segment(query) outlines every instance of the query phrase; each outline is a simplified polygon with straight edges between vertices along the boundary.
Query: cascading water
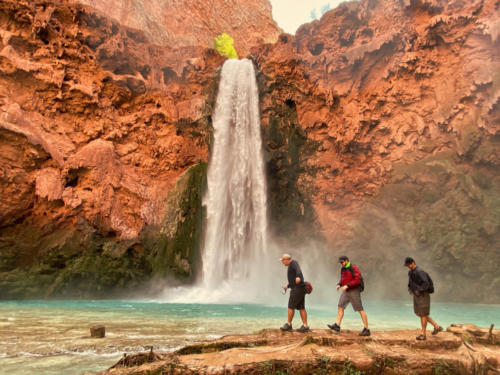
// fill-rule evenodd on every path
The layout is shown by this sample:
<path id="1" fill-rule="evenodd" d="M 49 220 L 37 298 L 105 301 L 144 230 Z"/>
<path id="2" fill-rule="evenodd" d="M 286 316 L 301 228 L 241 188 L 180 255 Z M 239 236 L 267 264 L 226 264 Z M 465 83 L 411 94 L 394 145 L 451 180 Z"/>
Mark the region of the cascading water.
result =
<path id="1" fill-rule="evenodd" d="M 203 283 L 209 288 L 217 287 L 224 283 L 246 280 L 251 277 L 256 262 L 266 254 L 267 236 L 267 210 L 266 187 L 258 102 L 258 92 L 253 64 L 249 59 L 239 60 L 231 59 L 226 61 L 223 67 L 213 120 L 214 130 L 213 154 L 208 169 L 207 192 L 203 202 L 207 211 L 203 257 Z"/>
<path id="2" fill-rule="evenodd" d="M 215 109 L 213 117 L 214 139 L 212 154 L 208 169 L 207 191 L 202 203 L 206 208 L 206 214 L 204 246 L 202 251 L 203 273 L 199 284 L 189 288 L 178 288 L 165 292 L 166 299 L 176 302 L 226 302 L 230 301 L 247 302 L 270 300 L 265 294 L 269 289 L 270 280 L 274 279 L 273 284 L 279 285 L 275 280 L 277 275 L 271 269 L 277 266 L 278 256 L 268 254 L 266 181 L 262 146 L 258 99 L 258 91 L 253 64 L 249 59 L 229 59 L 223 65 Z"/>

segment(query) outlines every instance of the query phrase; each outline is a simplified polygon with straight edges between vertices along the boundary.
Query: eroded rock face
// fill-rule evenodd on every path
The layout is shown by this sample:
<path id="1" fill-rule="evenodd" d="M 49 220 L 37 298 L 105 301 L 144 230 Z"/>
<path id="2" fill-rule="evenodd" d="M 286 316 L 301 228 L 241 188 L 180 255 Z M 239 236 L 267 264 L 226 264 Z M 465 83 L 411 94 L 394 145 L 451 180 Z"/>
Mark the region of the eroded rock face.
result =
<path id="1" fill-rule="evenodd" d="M 116 19 L 120 24 L 142 31 L 147 39 L 157 45 L 175 47 L 185 47 L 198 46 L 212 48 L 214 38 L 223 33 L 228 33 L 235 40 L 235 47 L 239 55 L 245 56 L 249 51 L 250 47 L 265 43 L 275 43 L 281 30 L 272 18 L 271 6 L 268 0 L 218 0 L 214 1 L 196 0 L 134 0 L 130 1 L 112 0 L 76 0 L 75 2 L 88 5 L 112 18 Z"/>
<path id="2" fill-rule="evenodd" d="M 268 164 L 271 220 L 275 234 L 296 242 L 320 239 L 330 255 L 347 254 L 362 270 L 370 293 L 398 298 L 406 293 L 406 271 L 400 263 L 409 254 L 434 277 L 438 297 L 474 301 L 498 302 L 500 256 L 499 145 L 500 104 L 498 0 L 450 1 L 406 0 L 369 0 L 344 4 L 325 14 L 321 20 L 302 26 L 295 36 L 282 34 L 275 45 L 260 45 L 252 50 L 260 87 L 262 121 Z M 10 1 L 0 2 L 0 158 L 2 198 L 0 206 L 0 289 L 5 297 L 70 295 L 74 290 L 101 296 L 108 287 L 137 286 L 138 281 L 157 275 L 193 280 L 202 222 L 201 196 L 210 136 L 212 106 L 217 85 L 217 69 L 224 60 L 208 49 L 212 39 L 191 30 L 209 29 L 216 34 L 225 31 L 234 36 L 239 53 L 254 42 L 269 41 L 274 32 L 259 20 L 270 14 L 267 3 L 217 2 L 209 10 L 203 3 L 189 2 L 192 12 L 171 19 L 168 9 L 181 9 L 187 3 L 90 1 L 85 3 Z M 224 20 L 248 22 L 229 31 L 219 29 L 224 23 L 214 16 L 199 29 L 189 17 L 218 11 Z M 170 27 L 181 30 L 178 36 L 170 34 Z"/>
<path id="3" fill-rule="evenodd" d="M 194 245 L 200 237 L 201 197 L 211 124 L 210 115 L 217 77 L 217 69 L 224 60 L 214 52 L 194 45 L 175 49 L 150 43 L 141 31 L 125 27 L 86 6 L 55 2 L 4 1 L 0 5 L 0 149 L 2 198 L 0 202 L 0 290 L 3 298 L 73 293 L 79 289 L 88 295 L 103 293 L 109 287 L 139 283 L 155 274 L 190 279 L 195 276 Z M 175 206 L 170 217 L 165 207 L 167 201 Z M 166 222 L 170 231 L 162 230 Z"/>
<path id="4" fill-rule="evenodd" d="M 371 1 L 345 3 L 324 15 L 322 19 L 302 26 L 294 36 L 282 34 L 277 44 L 252 50 L 260 70 L 261 108 L 270 163 L 271 209 L 275 225 L 286 223 L 278 232 L 299 233 L 299 237 L 307 236 L 311 226 L 327 241 L 326 248 L 337 256 L 346 253 L 360 266 L 377 290 L 372 292 L 396 297 L 405 294 L 405 271 L 401 265 L 405 256 L 412 255 L 438 279 L 438 293 L 459 298 L 463 296 L 475 300 L 499 301 L 498 289 L 500 281 L 495 270 L 500 266 L 500 207 L 499 140 L 500 98 L 499 94 L 500 42 L 498 35 L 499 1 Z"/>

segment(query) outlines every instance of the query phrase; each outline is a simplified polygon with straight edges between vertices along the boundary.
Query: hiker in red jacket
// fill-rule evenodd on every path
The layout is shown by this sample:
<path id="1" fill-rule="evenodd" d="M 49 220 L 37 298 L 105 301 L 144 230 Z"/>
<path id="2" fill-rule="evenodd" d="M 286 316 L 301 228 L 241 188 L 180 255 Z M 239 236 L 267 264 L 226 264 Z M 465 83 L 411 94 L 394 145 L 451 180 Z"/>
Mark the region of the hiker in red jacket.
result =
<path id="1" fill-rule="evenodd" d="M 357 266 L 353 264 L 351 264 L 347 256 L 342 256 L 338 258 L 341 265 L 341 278 L 336 288 L 337 290 L 342 289 L 342 293 L 339 300 L 338 306 L 337 319 L 333 325 L 328 324 L 329 328 L 338 332 L 340 332 L 340 326 L 344 313 L 345 307 L 350 303 L 352 304 L 354 311 L 359 311 L 364 327 L 362 331 L 358 334 L 361 336 L 370 336 L 370 331 L 368 328 L 367 316 L 363 308 L 360 295 L 362 283 L 361 275 Z"/>

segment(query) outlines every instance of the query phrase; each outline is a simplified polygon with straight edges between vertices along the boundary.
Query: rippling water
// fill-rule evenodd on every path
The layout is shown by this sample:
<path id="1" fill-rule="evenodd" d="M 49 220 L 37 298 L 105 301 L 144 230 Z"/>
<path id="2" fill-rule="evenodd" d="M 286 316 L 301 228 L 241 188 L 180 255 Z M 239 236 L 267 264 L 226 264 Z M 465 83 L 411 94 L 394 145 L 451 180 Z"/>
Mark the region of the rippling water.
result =
<path id="1" fill-rule="evenodd" d="M 58 301 L 0 302 L 0 367 L 3 373 L 12 375 L 19 374 L 27 375 L 78 374 L 103 370 L 116 362 L 123 354 L 146 350 L 147 346 L 153 346 L 155 351 L 171 351 L 190 343 L 236 333 L 251 333 L 264 328 L 278 327 L 285 321 L 287 296 L 283 296 L 282 306 L 209 304 L 184 304 L 120 301 Z M 472 323 L 486 328 L 493 322 L 497 328 L 500 324 L 500 305 L 473 305 L 442 303 L 433 303 L 430 315 L 444 327 L 452 323 Z M 409 301 L 366 301 L 365 306 L 371 328 L 384 330 L 404 328 L 417 329 L 419 322 L 413 314 L 412 305 Z M 332 296 L 332 305 L 308 307 L 309 323 L 312 328 L 324 328 L 333 321 L 336 310 L 336 296 Z M 342 328 L 361 329 L 359 315 L 348 306 Z M 100 323 L 106 327 L 106 339 L 90 339 L 89 327 Z M 301 324 L 297 314 L 294 321 L 296 328 Z"/>

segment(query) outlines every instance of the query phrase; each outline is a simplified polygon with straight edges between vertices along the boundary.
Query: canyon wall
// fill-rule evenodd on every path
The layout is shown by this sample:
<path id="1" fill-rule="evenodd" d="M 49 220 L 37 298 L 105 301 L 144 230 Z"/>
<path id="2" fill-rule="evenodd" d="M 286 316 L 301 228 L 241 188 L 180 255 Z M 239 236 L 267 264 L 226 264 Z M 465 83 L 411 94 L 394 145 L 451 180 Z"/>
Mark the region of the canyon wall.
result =
<path id="1" fill-rule="evenodd" d="M 235 41 L 235 47 L 239 55 L 245 56 L 251 47 L 256 45 L 275 42 L 279 34 L 280 30 L 272 18 L 271 6 L 268 0 L 218 0 L 214 1 L 198 0 L 82 0 L 74 0 L 75 3 L 85 4 L 117 20 L 120 24 L 143 31 L 148 40 L 156 45 L 184 47 L 197 46 L 212 48 L 214 38 L 223 33 L 227 33 L 232 36 Z"/>
<path id="2" fill-rule="evenodd" d="M 201 204 L 211 132 L 211 113 L 218 77 L 218 69 L 224 60 L 213 50 L 206 48 L 210 37 L 205 33 L 206 40 L 165 39 L 163 46 L 144 29 L 131 28 L 119 22 L 126 20 L 111 18 L 89 6 L 59 1 L 16 1 L 0 3 L 0 212 L 0 298 L 17 298 L 56 296 L 107 296 L 110 291 L 137 287 L 144 281 L 154 279 L 194 280 L 197 268 L 203 216 Z M 228 9 L 227 1 L 215 2 L 209 6 L 229 12 L 219 14 L 229 20 L 239 20 L 240 29 L 250 22 L 243 41 L 234 36 L 237 43 L 260 40 L 260 35 L 248 31 L 260 25 L 254 21 L 268 10 L 269 16 L 262 28 L 273 26 L 275 35 L 279 30 L 270 17 L 268 2 Z M 207 26 L 204 18 L 197 18 L 196 14 L 186 21 L 194 28 Z M 165 7 L 159 17 L 185 18 L 185 13 L 169 13 Z M 118 7 L 108 2 L 91 2 L 97 8 Z M 214 26 L 212 32 L 219 33 L 223 28 Z M 259 4 L 267 5 L 255 15 Z"/>
<path id="3" fill-rule="evenodd" d="M 293 243 L 314 231 L 325 240 L 324 248 L 337 256 L 346 253 L 359 265 L 372 286 L 371 295 L 398 298 L 406 294 L 406 270 L 402 265 L 404 257 L 412 256 L 437 279 L 437 292 L 441 298 L 499 302 L 500 232 L 500 137 L 500 1 L 433 1 L 429 0 L 387 1 L 368 0 L 346 3 L 325 14 L 322 19 L 302 26 L 294 36 L 282 35 L 277 44 L 253 50 L 260 73 L 263 126 L 267 135 L 274 220 L 277 233 L 294 236 Z M 333 273 L 339 266 L 332 264 Z"/>
<path id="4" fill-rule="evenodd" d="M 318 20 L 302 26 L 294 36 L 282 33 L 271 19 L 268 1 L 250 3 L 221 0 L 210 3 L 188 2 L 40 1 L 36 2 L 5 0 L 0 7 L 0 298 L 67 297 L 98 297 L 142 287 L 145 281 L 193 282 L 198 268 L 203 215 L 201 201 L 211 140 L 211 116 L 222 58 L 210 48 L 212 35 L 230 32 L 241 57 L 249 51 L 258 73 L 263 134 L 268 173 L 270 216 L 274 237 L 291 251 L 297 243 L 316 246 L 333 258 L 347 253 L 365 276 L 367 295 L 401 299 L 406 292 L 406 269 L 401 265 L 405 256 L 413 256 L 435 279 L 438 298 L 499 303 L 500 231 L 499 133 L 500 129 L 500 0 L 368 0 L 344 3 Z M 337 278 L 338 264 L 331 263 L 333 278 Z"/>

